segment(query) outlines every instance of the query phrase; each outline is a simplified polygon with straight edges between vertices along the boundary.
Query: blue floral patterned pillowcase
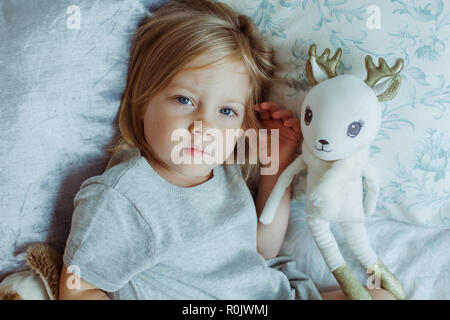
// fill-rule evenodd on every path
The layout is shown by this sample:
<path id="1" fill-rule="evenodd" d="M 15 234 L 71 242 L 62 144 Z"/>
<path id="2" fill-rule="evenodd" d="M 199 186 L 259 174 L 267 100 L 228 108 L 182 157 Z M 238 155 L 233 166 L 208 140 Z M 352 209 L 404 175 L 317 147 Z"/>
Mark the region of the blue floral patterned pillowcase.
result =
<path id="1" fill-rule="evenodd" d="M 381 187 L 376 214 L 421 225 L 445 228 L 450 228 L 450 133 L 449 129 L 450 117 L 450 5 L 442 0 L 418 1 L 381 0 L 371 3 L 363 3 L 359 1 L 271 0 L 255 0 L 251 1 L 223 0 L 229 5 L 252 18 L 256 23 L 261 34 L 267 37 L 276 49 L 278 59 L 282 67 L 278 75 L 280 80 L 271 91 L 271 99 L 299 113 L 302 100 L 310 86 L 305 75 L 305 64 L 308 57 L 308 47 L 315 42 L 320 53 L 328 46 L 333 53 L 339 46 L 344 50 L 338 73 L 356 74 L 362 78 L 366 76 L 364 62 L 365 55 L 371 55 L 376 62 L 382 56 L 391 65 L 397 57 L 402 57 L 405 63 L 401 90 L 394 100 L 383 103 L 383 118 L 378 137 L 372 147 L 371 161 L 379 171 Z M 297 189 L 304 189 L 304 177 L 298 177 Z"/>

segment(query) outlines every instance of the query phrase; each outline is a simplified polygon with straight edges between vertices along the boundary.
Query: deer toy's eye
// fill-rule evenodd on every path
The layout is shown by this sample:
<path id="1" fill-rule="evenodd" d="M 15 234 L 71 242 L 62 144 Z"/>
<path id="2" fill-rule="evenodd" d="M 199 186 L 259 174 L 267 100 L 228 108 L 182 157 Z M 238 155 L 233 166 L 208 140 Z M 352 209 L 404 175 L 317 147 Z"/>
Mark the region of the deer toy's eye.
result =
<path id="1" fill-rule="evenodd" d="M 305 111 L 304 120 L 305 124 L 308 125 L 309 125 L 312 119 L 313 115 L 313 114 L 310 108 L 308 107 L 310 106 L 307 106 Z"/>
<path id="2" fill-rule="evenodd" d="M 347 130 L 347 135 L 352 138 L 356 137 L 360 132 L 364 124 L 364 122 L 360 120 L 360 121 L 350 123 Z"/>

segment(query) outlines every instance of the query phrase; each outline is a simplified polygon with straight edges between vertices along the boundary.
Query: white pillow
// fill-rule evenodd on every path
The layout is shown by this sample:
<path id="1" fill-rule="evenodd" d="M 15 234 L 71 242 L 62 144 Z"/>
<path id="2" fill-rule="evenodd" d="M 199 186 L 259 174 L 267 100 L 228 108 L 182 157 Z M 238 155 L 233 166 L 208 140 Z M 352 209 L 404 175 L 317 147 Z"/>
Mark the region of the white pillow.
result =
<path id="1" fill-rule="evenodd" d="M 73 206 L 73 198 L 84 180 L 103 171 L 110 155 L 102 150 L 112 142 L 117 130 L 117 115 L 126 77 L 130 41 L 140 19 L 148 14 L 149 5 L 158 5 L 160 1 L 151 0 L 101 1 L 82 0 L 74 1 L 34 0 L 2 1 L 0 5 L 0 127 L 2 134 L 0 147 L 0 280 L 8 273 L 23 266 L 23 259 L 14 256 L 31 243 L 41 241 L 48 242 L 62 251 L 69 232 Z"/>
<path id="2" fill-rule="evenodd" d="M 381 128 L 372 148 L 371 161 L 380 174 L 381 190 L 375 214 L 420 225 L 443 228 L 450 228 L 450 134 L 449 130 L 450 116 L 450 4 L 443 1 L 394 1 L 382 0 L 371 3 L 356 1 L 332 1 L 286 0 L 253 1 L 223 0 L 238 11 L 251 17 L 257 25 L 260 32 L 275 46 L 277 57 L 282 67 L 277 75 L 279 79 L 271 92 L 270 99 L 296 112 L 298 117 L 302 100 L 310 86 L 305 73 L 305 64 L 308 57 L 308 48 L 313 43 L 317 44 L 318 54 L 328 47 L 333 55 L 338 46 L 342 48 L 343 54 L 338 70 L 340 74 L 352 74 L 365 78 L 364 56 L 371 55 L 376 63 L 381 56 L 391 65 L 397 57 L 402 57 L 406 63 L 402 73 L 402 86 L 396 98 L 383 104 L 384 108 Z M 297 176 L 294 189 L 297 199 L 301 200 L 301 190 L 305 188 L 304 176 Z"/>

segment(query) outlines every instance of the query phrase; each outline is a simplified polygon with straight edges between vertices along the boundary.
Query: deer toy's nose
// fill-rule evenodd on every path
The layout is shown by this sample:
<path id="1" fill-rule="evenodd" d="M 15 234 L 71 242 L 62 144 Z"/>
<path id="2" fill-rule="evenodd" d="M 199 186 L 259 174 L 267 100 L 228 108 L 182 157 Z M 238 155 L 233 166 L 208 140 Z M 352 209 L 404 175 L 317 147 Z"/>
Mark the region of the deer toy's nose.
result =
<path id="1" fill-rule="evenodd" d="M 319 140 L 319 141 L 322 145 L 326 145 L 330 143 L 329 142 L 325 140 Z"/>

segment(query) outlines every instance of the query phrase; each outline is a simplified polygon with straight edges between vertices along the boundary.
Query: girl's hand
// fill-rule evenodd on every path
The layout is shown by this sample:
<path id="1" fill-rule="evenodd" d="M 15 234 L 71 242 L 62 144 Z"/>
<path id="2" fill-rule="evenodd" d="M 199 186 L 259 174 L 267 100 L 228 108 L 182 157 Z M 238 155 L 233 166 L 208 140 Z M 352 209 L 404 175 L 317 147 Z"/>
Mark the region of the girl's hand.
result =
<path id="1" fill-rule="evenodd" d="M 265 102 L 254 105 L 254 110 L 259 112 L 263 128 L 267 129 L 267 146 L 268 150 L 267 153 L 269 157 L 272 157 L 272 161 L 276 159 L 276 155 L 273 156 L 270 154 L 271 150 L 271 129 L 279 129 L 279 148 L 278 153 L 279 159 L 279 167 L 282 169 L 286 168 L 295 158 L 302 136 L 299 119 L 293 116 L 293 112 L 291 110 L 284 108 L 280 108 L 275 102 Z M 259 147 L 259 140 L 258 142 L 258 149 Z"/>

